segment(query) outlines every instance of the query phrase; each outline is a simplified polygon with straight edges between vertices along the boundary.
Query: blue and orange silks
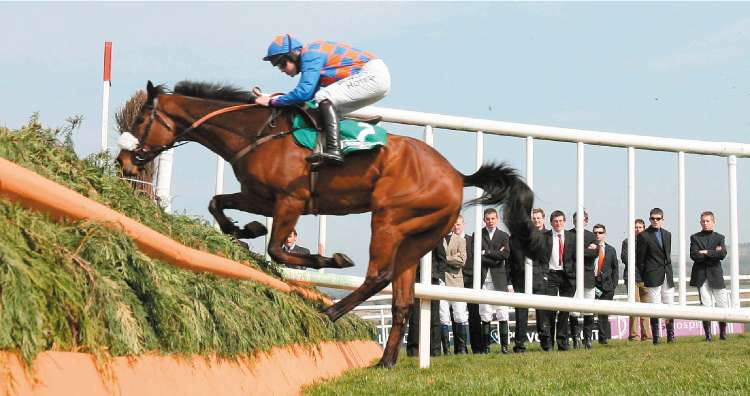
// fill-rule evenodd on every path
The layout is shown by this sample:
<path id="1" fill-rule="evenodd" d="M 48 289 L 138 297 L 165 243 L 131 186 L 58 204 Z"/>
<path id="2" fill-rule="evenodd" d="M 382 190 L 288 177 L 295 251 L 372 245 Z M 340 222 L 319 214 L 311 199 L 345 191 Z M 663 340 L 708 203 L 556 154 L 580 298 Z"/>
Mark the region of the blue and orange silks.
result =
<path id="1" fill-rule="evenodd" d="M 300 58 L 300 71 L 301 75 L 299 83 L 293 90 L 286 94 L 273 99 L 272 104 L 276 106 L 289 105 L 306 101 L 312 99 L 319 88 L 324 87 L 349 76 L 359 73 L 364 64 L 377 58 L 373 53 L 357 49 L 347 44 L 328 41 L 315 41 L 302 48 Z"/>

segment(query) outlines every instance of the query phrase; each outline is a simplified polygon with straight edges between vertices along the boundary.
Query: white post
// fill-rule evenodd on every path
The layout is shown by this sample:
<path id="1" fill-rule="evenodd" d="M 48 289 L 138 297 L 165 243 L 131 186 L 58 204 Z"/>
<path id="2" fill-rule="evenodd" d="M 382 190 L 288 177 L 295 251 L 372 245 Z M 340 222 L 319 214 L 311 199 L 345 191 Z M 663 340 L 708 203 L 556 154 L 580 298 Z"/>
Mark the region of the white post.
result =
<path id="1" fill-rule="evenodd" d="M 102 117 L 101 142 L 101 149 L 104 153 L 108 148 L 107 136 L 108 138 L 108 130 L 109 101 L 111 82 L 111 60 L 112 42 L 105 42 L 104 51 L 104 62 L 103 85 Z"/>
<path id="2" fill-rule="evenodd" d="M 430 368 L 430 339 L 431 317 L 431 299 L 422 298 L 420 301 L 420 317 L 419 340 L 418 356 L 419 362 L 419 368 Z M 420 268 L 421 276 L 420 282 L 425 285 L 431 285 L 432 259 L 431 254 L 429 251 L 421 260 Z M 434 138 L 431 125 L 426 125 L 424 131 L 424 142 L 432 147 Z"/>
<path id="3" fill-rule="evenodd" d="M 685 152 L 678 152 L 678 229 L 679 251 L 678 271 L 679 281 L 679 304 L 685 306 L 687 302 L 686 297 L 686 237 L 685 208 L 686 204 L 685 191 Z"/>
<path id="4" fill-rule="evenodd" d="M 385 318 L 384 311 L 381 307 L 380 311 L 380 315 L 381 335 L 381 344 L 383 348 L 385 348 L 386 340 L 386 331 Z"/>
<path id="5" fill-rule="evenodd" d="M 481 233 L 483 221 L 483 209 L 482 205 L 476 205 L 475 210 L 475 229 L 473 241 L 473 282 L 472 287 L 477 290 L 481 290 L 482 286 L 480 279 L 481 277 Z M 476 131 L 476 166 L 477 170 L 482 167 L 483 159 L 483 131 Z M 482 189 L 476 186 L 475 191 L 475 197 L 479 198 L 483 193 Z"/>
<path id="6" fill-rule="evenodd" d="M 628 302 L 635 303 L 635 293 L 639 293 L 635 289 L 635 232 L 634 228 L 636 216 L 635 213 L 635 151 L 634 147 L 628 147 L 627 151 L 628 155 L 628 224 L 629 228 L 628 233 L 628 250 L 627 254 L 628 266 L 628 282 L 627 286 L 628 294 Z"/>
<path id="7" fill-rule="evenodd" d="M 217 155 L 217 167 L 215 185 L 215 195 L 221 195 L 223 192 L 224 167 L 224 160 L 221 156 Z M 214 226 L 217 230 L 220 228 L 218 224 L 214 218 Z"/>
<path id="8" fill-rule="evenodd" d="M 576 228 L 576 291 L 575 298 L 579 299 L 583 299 L 583 291 L 584 261 L 583 251 L 584 247 L 584 216 L 585 218 L 584 209 L 584 144 L 578 141 L 577 146 L 577 217 L 575 226 Z"/>
<path id="9" fill-rule="evenodd" d="M 319 215 L 318 239 L 318 254 L 323 256 L 325 255 L 327 228 L 327 219 L 326 215 Z M 325 272 L 325 268 L 320 268 L 318 271 L 322 273 Z"/>
<path id="10" fill-rule="evenodd" d="M 156 186 L 155 193 L 158 198 L 159 205 L 168 213 L 171 213 L 171 183 L 174 153 L 174 149 L 170 149 L 161 153 L 158 158 L 158 165 L 156 179 Z"/>
<path id="11" fill-rule="evenodd" d="M 533 192 L 533 179 L 534 171 L 533 167 L 534 159 L 534 138 L 530 136 L 526 138 L 526 183 Z M 524 268 L 524 289 L 526 294 L 533 294 L 533 264 L 531 259 L 526 258 Z"/>
<path id="12" fill-rule="evenodd" d="M 271 217 L 266 217 L 266 227 L 268 231 L 268 232 L 265 237 L 265 245 L 264 256 L 265 260 L 270 261 L 270 256 L 268 252 L 268 247 L 269 245 L 272 232 L 273 222 L 273 218 Z"/>
<path id="13" fill-rule="evenodd" d="M 729 155 L 728 160 L 729 192 L 729 197 L 730 203 L 729 208 L 730 230 L 729 237 L 730 241 L 729 252 L 728 252 L 730 259 L 731 295 L 732 307 L 736 308 L 740 308 L 739 281 L 739 242 L 738 211 L 737 200 L 738 196 L 737 179 L 737 159 L 735 155 Z"/>

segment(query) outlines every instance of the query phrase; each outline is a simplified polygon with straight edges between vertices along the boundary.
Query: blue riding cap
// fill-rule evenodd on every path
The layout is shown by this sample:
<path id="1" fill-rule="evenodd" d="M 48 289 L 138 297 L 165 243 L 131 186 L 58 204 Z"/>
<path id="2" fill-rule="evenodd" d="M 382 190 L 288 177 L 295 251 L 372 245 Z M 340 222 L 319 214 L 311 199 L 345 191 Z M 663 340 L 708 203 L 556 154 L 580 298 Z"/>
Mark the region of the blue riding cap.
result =
<path id="1" fill-rule="evenodd" d="M 302 43 L 288 34 L 283 34 L 281 35 L 277 35 L 268 47 L 267 54 L 263 59 L 263 61 L 269 61 L 272 57 L 283 54 L 287 54 L 293 50 L 301 49 L 303 47 Z"/>

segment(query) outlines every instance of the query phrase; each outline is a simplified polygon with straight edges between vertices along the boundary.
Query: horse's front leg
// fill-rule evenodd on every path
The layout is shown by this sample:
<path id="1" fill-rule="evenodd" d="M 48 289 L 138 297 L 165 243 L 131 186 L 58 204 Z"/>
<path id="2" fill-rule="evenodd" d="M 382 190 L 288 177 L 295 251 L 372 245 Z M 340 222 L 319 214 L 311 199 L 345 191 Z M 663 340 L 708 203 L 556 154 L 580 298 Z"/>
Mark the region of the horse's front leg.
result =
<path id="1" fill-rule="evenodd" d="M 276 262 L 283 263 L 290 265 L 308 267 L 317 269 L 322 268 L 347 268 L 355 265 L 350 258 L 343 254 L 335 253 L 331 259 L 317 254 L 300 254 L 287 252 L 282 249 L 282 245 L 284 241 L 294 228 L 305 207 L 305 201 L 290 197 L 283 197 L 276 200 L 273 215 L 274 222 L 268 246 L 268 253 Z"/>
<path id="2" fill-rule="evenodd" d="M 225 209 L 236 209 L 251 213 L 263 214 L 262 208 L 257 208 L 253 206 L 254 200 L 243 193 L 217 195 L 212 198 L 209 205 L 209 211 L 215 218 L 222 232 L 239 239 L 250 239 L 265 235 L 267 231 L 266 227 L 259 222 L 255 221 L 247 224 L 241 229 L 235 225 L 233 221 L 223 213 Z"/>

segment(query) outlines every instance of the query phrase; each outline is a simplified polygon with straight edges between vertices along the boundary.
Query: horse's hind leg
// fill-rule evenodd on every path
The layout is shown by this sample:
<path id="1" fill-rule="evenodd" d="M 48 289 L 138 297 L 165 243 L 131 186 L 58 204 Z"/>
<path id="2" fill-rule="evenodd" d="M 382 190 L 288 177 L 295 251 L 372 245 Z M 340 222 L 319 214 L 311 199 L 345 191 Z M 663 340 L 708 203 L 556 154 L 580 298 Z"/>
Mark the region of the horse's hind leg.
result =
<path id="1" fill-rule="evenodd" d="M 383 355 L 376 367 L 392 368 L 396 363 L 403 338 L 410 306 L 414 300 L 414 287 L 416 279 L 416 269 L 420 259 L 424 254 L 424 246 L 435 240 L 439 240 L 445 233 L 444 228 L 449 227 L 447 218 L 444 224 L 436 224 L 434 229 L 408 238 L 404 240 L 395 259 L 395 276 L 392 287 L 393 291 L 392 308 L 392 326 Z M 424 323 L 419 324 L 425 326 L 430 326 L 430 322 Z M 419 314 L 418 310 L 412 314 Z M 418 331 L 414 329 L 409 331 Z"/>
<path id="2" fill-rule="evenodd" d="M 267 231 L 266 227 L 259 222 L 255 221 L 247 224 L 241 229 L 235 225 L 231 219 L 224 214 L 224 209 L 235 209 L 257 214 L 265 214 L 269 211 L 262 208 L 253 206 L 254 200 L 243 193 L 217 195 L 213 197 L 209 204 L 209 211 L 215 218 L 222 232 L 239 239 L 250 239 L 265 235 Z"/>

